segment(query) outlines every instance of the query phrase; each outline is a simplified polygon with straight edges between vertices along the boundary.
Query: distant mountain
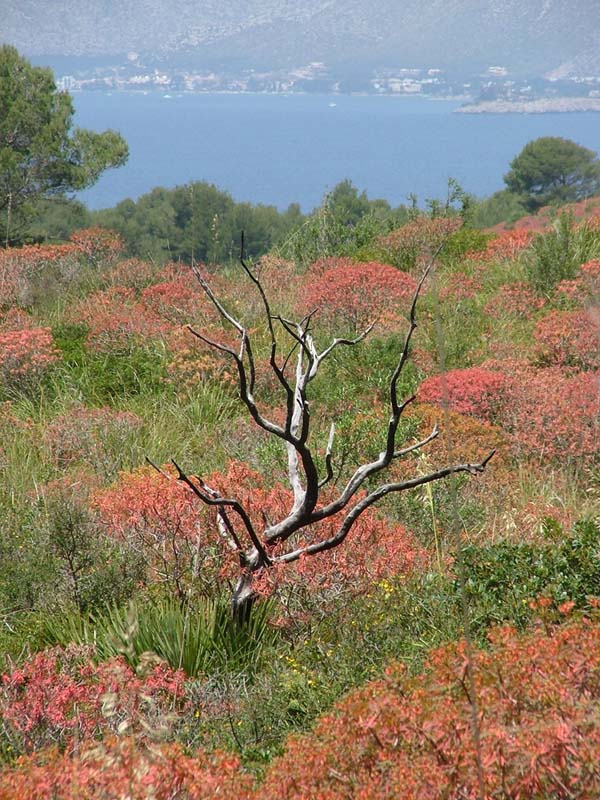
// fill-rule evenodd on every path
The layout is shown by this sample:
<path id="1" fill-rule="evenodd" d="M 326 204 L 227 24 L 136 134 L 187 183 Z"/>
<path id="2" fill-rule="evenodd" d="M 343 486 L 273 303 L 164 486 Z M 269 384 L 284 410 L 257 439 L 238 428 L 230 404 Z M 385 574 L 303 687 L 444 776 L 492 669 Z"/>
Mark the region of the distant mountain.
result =
<path id="1" fill-rule="evenodd" d="M 578 70 L 600 69 L 600 0 L 347 0 L 224 0 L 15 0 L 0 0 L 0 40 L 16 45 L 25 55 L 105 56 L 137 51 L 145 57 L 194 66 L 225 64 L 271 69 L 318 61 L 351 69 L 410 66 L 475 71 L 494 65 L 506 66 L 512 73 L 538 75 L 552 71 L 565 75 Z"/>

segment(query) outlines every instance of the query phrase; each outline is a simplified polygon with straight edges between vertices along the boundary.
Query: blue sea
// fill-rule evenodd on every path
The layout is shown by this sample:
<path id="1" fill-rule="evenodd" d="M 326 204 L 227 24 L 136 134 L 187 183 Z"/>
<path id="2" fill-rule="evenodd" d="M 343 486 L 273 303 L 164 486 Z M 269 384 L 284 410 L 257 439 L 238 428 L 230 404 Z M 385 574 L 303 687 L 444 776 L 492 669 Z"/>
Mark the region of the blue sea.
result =
<path id="1" fill-rule="evenodd" d="M 219 94 L 164 96 L 156 93 L 75 93 L 76 125 L 99 131 L 109 128 L 118 129 L 130 145 L 130 160 L 125 167 L 105 173 L 96 185 L 79 195 L 92 208 L 107 208 L 126 198 L 135 198 L 157 186 L 172 187 L 194 180 L 209 182 L 230 193 L 236 200 L 276 205 L 280 210 L 297 201 L 306 212 L 319 204 L 325 192 L 347 177 L 371 198 L 383 197 L 395 205 L 406 202 L 412 192 L 422 200 L 445 197 L 448 178 L 456 179 L 465 190 L 482 197 L 504 187 L 502 178 L 511 160 L 527 142 L 541 136 L 563 136 L 596 151 L 600 150 L 600 113 L 474 115 L 453 114 L 458 102 L 390 96 Z"/>

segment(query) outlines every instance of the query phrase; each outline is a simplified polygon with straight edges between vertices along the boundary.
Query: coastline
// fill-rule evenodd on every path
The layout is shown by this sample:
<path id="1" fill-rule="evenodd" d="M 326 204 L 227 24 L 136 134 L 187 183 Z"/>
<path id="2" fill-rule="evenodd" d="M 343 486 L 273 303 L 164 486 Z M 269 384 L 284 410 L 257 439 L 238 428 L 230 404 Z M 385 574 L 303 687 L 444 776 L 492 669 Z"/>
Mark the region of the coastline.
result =
<path id="1" fill-rule="evenodd" d="M 527 114 L 600 112 L 600 98 L 582 97 L 578 98 L 562 97 L 563 98 L 541 99 L 526 101 L 507 101 L 503 100 L 489 101 L 464 105 L 456 109 L 451 113 L 474 114 L 505 114 L 510 113 Z"/>

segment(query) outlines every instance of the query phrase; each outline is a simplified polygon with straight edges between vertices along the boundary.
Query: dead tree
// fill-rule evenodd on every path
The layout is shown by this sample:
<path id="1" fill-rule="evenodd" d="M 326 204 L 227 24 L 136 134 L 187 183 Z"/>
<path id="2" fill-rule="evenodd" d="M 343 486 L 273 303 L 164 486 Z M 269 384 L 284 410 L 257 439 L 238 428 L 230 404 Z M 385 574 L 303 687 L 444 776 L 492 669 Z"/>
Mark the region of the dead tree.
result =
<path id="1" fill-rule="evenodd" d="M 419 296 L 434 259 L 421 277 L 410 308 L 408 330 L 388 387 L 389 418 L 384 447 L 370 462 L 361 464 L 339 489 L 334 500 L 320 503 L 322 489 L 333 481 L 335 425 L 331 424 L 325 452 L 324 468 L 319 470 L 311 437 L 311 413 L 308 395 L 310 385 L 325 360 L 339 347 L 355 347 L 370 333 L 372 324 L 357 338 L 335 338 L 321 352 L 317 348 L 311 329 L 314 311 L 299 321 L 293 321 L 273 313 L 261 281 L 244 260 L 242 243 L 241 266 L 260 296 L 270 339 L 269 365 L 285 397 L 285 422 L 279 424 L 267 418 L 255 401 L 256 361 L 251 338 L 244 324 L 230 313 L 215 295 L 199 269 L 192 267 L 195 276 L 222 319 L 237 331 L 240 346 L 236 348 L 210 338 L 190 326 L 191 333 L 208 346 L 231 358 L 237 369 L 239 397 L 252 419 L 264 431 L 282 441 L 287 451 L 288 477 L 293 493 L 293 502 L 286 516 L 276 521 L 265 520 L 259 529 L 243 506 L 235 497 L 224 497 L 198 477 L 189 475 L 174 461 L 177 477 L 202 503 L 215 507 L 219 531 L 239 558 L 240 570 L 232 598 L 232 618 L 240 622 L 248 618 L 257 595 L 255 583 L 259 575 L 277 565 L 289 564 L 301 558 L 317 556 L 344 543 L 361 514 L 389 494 L 400 492 L 439 480 L 456 473 L 482 473 L 495 451 L 478 463 L 459 463 L 402 481 L 381 483 L 372 490 L 372 479 L 385 471 L 393 461 L 423 448 L 438 435 L 437 425 L 424 439 L 399 447 L 396 438 L 402 414 L 415 399 L 414 395 L 400 401 L 398 395 L 398 382 L 409 355 L 409 349 L 416 326 L 416 307 Z M 335 533 L 321 541 L 301 546 L 292 544 L 294 535 L 310 526 L 338 514 L 342 517 Z M 291 351 L 280 355 L 278 337 L 283 331 L 291 341 Z M 289 548 L 282 547 L 288 541 Z"/>

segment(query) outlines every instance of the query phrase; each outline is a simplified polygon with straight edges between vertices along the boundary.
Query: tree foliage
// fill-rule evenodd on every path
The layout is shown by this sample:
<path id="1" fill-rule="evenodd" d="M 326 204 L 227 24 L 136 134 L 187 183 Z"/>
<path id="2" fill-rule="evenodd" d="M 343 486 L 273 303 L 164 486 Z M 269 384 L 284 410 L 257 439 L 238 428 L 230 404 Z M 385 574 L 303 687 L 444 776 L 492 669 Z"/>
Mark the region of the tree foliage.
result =
<path id="1" fill-rule="evenodd" d="M 206 182 L 191 182 L 173 189 L 156 188 L 135 201 L 128 199 L 121 202 L 112 209 L 96 213 L 96 218 L 99 223 L 120 233 L 125 240 L 130 255 L 153 259 L 159 262 L 182 259 L 186 261 L 196 260 L 214 264 L 227 262 L 237 253 L 240 230 L 245 230 L 248 254 L 253 257 L 262 255 L 285 238 L 301 218 L 300 208 L 295 203 L 282 213 L 272 206 L 236 202 L 230 194 Z"/>
<path id="2" fill-rule="evenodd" d="M 128 155 L 128 145 L 117 132 L 110 130 L 100 133 L 78 128 L 71 131 L 74 108 L 69 94 L 57 92 L 51 70 L 32 66 L 13 46 L 0 46 L 0 211 L 2 215 L 0 231 L 4 243 L 17 240 L 22 233 L 33 206 L 37 200 L 90 186 L 95 182 L 105 169 L 124 165 Z"/>
<path id="3" fill-rule="evenodd" d="M 560 137 L 542 137 L 528 143 L 510 165 L 510 170 L 504 177 L 508 190 L 518 196 L 525 207 L 532 211 L 552 202 L 572 202 L 592 195 L 600 189 L 600 166 L 595 152 L 567 139 Z"/>
<path id="4" fill-rule="evenodd" d="M 349 179 L 344 179 L 324 196 L 320 206 L 316 208 L 297 225 L 280 249 L 284 256 L 305 267 L 321 259 L 339 256 L 354 257 L 369 250 L 376 238 L 387 233 L 410 218 L 410 210 L 402 205 L 393 209 L 385 199 L 368 199 L 366 192 L 359 192 Z"/>
<path id="5" fill-rule="evenodd" d="M 504 189 L 475 202 L 473 206 L 472 219 L 472 224 L 478 228 L 484 228 L 491 227 L 503 222 L 511 223 L 524 216 L 527 212 L 520 199 L 507 189 Z"/>

